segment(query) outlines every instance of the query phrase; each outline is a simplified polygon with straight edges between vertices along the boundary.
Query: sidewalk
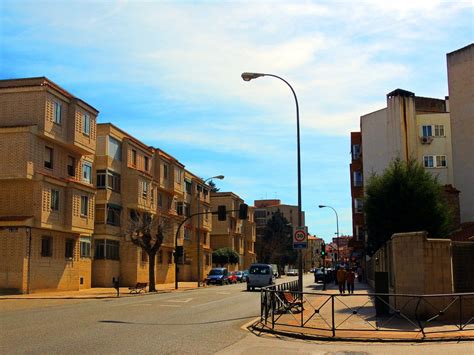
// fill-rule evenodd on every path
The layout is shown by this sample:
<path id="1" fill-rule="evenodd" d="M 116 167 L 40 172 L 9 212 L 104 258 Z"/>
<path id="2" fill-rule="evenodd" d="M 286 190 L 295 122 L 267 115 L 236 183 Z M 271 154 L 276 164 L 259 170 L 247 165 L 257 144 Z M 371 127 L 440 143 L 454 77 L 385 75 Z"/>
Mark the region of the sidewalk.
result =
<path id="1" fill-rule="evenodd" d="M 23 299 L 92 299 L 117 298 L 117 292 L 115 288 L 107 288 L 95 287 L 88 289 L 84 289 L 76 291 L 41 291 L 28 294 L 20 294 L 0 295 L 0 300 Z M 179 282 L 179 286 L 178 290 L 175 290 L 175 283 L 161 284 L 156 284 L 157 293 L 180 292 L 197 288 L 197 282 Z M 142 292 L 138 294 L 131 294 L 128 287 L 120 287 L 120 297 L 131 297 L 142 296 L 156 293 Z"/>
<path id="2" fill-rule="evenodd" d="M 364 283 L 355 282 L 355 293 L 350 296 L 346 293 L 340 296 L 338 288 L 333 282 L 327 285 L 327 290 L 322 292 L 322 284 L 307 284 L 303 292 L 310 292 L 304 295 L 303 313 L 296 309 L 289 311 L 269 315 L 266 322 L 258 322 L 251 327 L 255 331 L 270 332 L 288 336 L 309 339 L 353 340 L 400 341 L 417 341 L 433 339 L 474 339 L 474 324 L 467 324 L 463 331 L 459 331 L 455 322 L 432 322 L 428 325 L 424 323 L 425 337 L 421 331 L 417 320 L 404 314 L 403 310 L 397 314 L 392 310 L 392 315 L 382 316 L 376 314 L 373 298 L 367 295 L 374 292 Z"/>

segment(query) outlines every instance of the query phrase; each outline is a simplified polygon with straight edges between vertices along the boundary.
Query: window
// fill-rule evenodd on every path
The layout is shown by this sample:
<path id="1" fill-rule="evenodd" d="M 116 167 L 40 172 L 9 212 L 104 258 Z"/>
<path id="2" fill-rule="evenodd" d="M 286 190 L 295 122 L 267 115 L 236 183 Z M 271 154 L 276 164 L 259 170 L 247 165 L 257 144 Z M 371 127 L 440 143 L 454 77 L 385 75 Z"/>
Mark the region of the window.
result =
<path id="1" fill-rule="evenodd" d="M 363 213 L 363 199 L 357 198 L 355 198 L 354 201 L 354 205 L 356 213 Z"/>
<path id="2" fill-rule="evenodd" d="M 48 236 L 43 236 L 41 240 L 41 256 L 44 257 L 51 257 L 52 255 L 52 237 Z"/>
<path id="3" fill-rule="evenodd" d="M 110 225 L 116 226 L 120 226 L 120 224 L 121 206 L 116 205 L 112 204 L 107 204 L 107 219 L 106 223 Z"/>
<path id="4" fill-rule="evenodd" d="M 211 265 L 211 261 L 210 254 L 206 253 L 205 255 L 206 263 L 207 266 Z"/>
<path id="5" fill-rule="evenodd" d="M 47 147 L 46 145 L 45 149 L 44 162 L 44 167 L 51 169 L 53 169 L 53 148 Z"/>
<path id="6" fill-rule="evenodd" d="M 106 170 L 97 170 L 96 179 L 96 187 L 99 189 L 104 189 L 107 187 L 106 184 Z"/>
<path id="7" fill-rule="evenodd" d="M 149 158 L 145 156 L 144 159 L 144 169 L 147 173 L 149 169 Z"/>
<path id="8" fill-rule="evenodd" d="M 185 180 L 185 190 L 187 194 L 192 194 L 192 183 L 191 181 Z"/>
<path id="9" fill-rule="evenodd" d="M 136 150 L 132 150 L 132 165 L 135 166 L 136 166 L 137 162 L 137 154 Z"/>
<path id="10" fill-rule="evenodd" d="M 435 125 L 435 136 L 437 137 L 441 137 L 445 136 L 444 131 L 444 125 Z"/>
<path id="11" fill-rule="evenodd" d="M 165 163 L 164 165 L 163 163 L 163 177 L 166 181 L 168 179 L 169 173 L 169 165 Z"/>
<path id="12" fill-rule="evenodd" d="M 143 187 L 143 192 L 142 197 L 146 199 L 148 194 L 148 183 L 147 181 L 143 181 L 142 183 Z"/>
<path id="13" fill-rule="evenodd" d="M 61 124 L 61 103 L 54 101 L 53 104 L 54 113 L 53 114 L 53 122 L 57 124 Z"/>
<path id="14" fill-rule="evenodd" d="M 178 168 L 176 168 L 175 171 L 175 181 L 179 184 L 181 184 L 182 178 L 182 170 Z"/>
<path id="15" fill-rule="evenodd" d="M 67 172 L 69 176 L 75 176 L 75 158 L 70 156 L 68 156 L 67 165 Z"/>
<path id="16" fill-rule="evenodd" d="M 354 171 L 353 174 L 353 184 L 355 187 L 359 187 L 363 185 L 362 171 Z"/>
<path id="17" fill-rule="evenodd" d="M 87 162 L 83 162 L 82 167 L 83 177 L 83 181 L 90 183 L 92 183 L 92 166 L 91 164 Z"/>
<path id="18" fill-rule="evenodd" d="M 87 258 L 89 258 L 91 255 L 91 242 L 89 238 L 81 237 L 80 240 L 80 257 Z"/>
<path id="19" fill-rule="evenodd" d="M 119 260 L 119 243 L 118 241 L 102 239 L 97 239 L 99 240 L 95 240 L 95 259 L 100 259 Z"/>
<path id="20" fill-rule="evenodd" d="M 432 126 L 430 125 L 423 125 L 422 128 L 422 133 L 423 137 L 431 137 L 432 135 Z"/>
<path id="21" fill-rule="evenodd" d="M 445 167 L 447 166 L 446 161 L 446 156 L 443 156 L 439 155 L 441 156 L 436 156 L 436 166 L 439 167 Z"/>
<path id="22" fill-rule="evenodd" d="M 80 210 L 81 216 L 88 216 L 88 209 L 89 197 L 87 196 L 81 196 L 81 203 Z"/>
<path id="23" fill-rule="evenodd" d="M 107 171 L 107 188 L 108 188 L 116 192 L 120 192 L 120 188 L 121 178 L 120 174 L 115 173 L 110 171 Z"/>
<path id="24" fill-rule="evenodd" d="M 205 188 L 203 190 L 204 199 L 207 199 L 208 193 L 209 195 L 209 190 Z"/>
<path id="25" fill-rule="evenodd" d="M 50 206 L 52 211 L 59 211 L 59 191 L 57 190 L 52 189 L 51 192 L 51 206 Z"/>
<path id="26" fill-rule="evenodd" d="M 108 156 L 114 159 L 115 160 L 121 161 L 121 142 L 116 139 L 109 136 L 108 152 Z"/>
<path id="27" fill-rule="evenodd" d="M 183 202 L 177 202 L 177 206 L 176 210 L 178 215 L 183 215 L 183 212 L 184 206 Z"/>
<path id="28" fill-rule="evenodd" d="M 191 230 L 187 228 L 185 228 L 184 231 L 184 239 L 187 240 L 191 240 Z"/>
<path id="29" fill-rule="evenodd" d="M 183 208 L 183 214 L 187 217 L 189 217 L 191 215 L 191 211 L 190 204 L 186 203 L 184 203 Z"/>
<path id="30" fill-rule="evenodd" d="M 74 243 L 75 243 L 74 239 L 66 239 L 65 246 L 65 258 L 70 259 L 72 259 L 74 255 Z"/>
<path id="31" fill-rule="evenodd" d="M 86 135 L 90 135 L 90 116 L 88 114 L 84 113 L 83 116 L 83 133 Z"/>
<path id="32" fill-rule="evenodd" d="M 163 203 L 163 197 L 161 192 L 159 193 L 158 194 L 158 206 L 161 207 L 162 207 Z"/>
<path id="33" fill-rule="evenodd" d="M 352 159 L 355 160 L 359 159 L 360 157 L 360 152 L 361 154 L 360 148 L 360 144 L 356 144 L 352 145 Z"/>
<path id="34" fill-rule="evenodd" d="M 423 163 L 425 168 L 436 168 L 447 167 L 446 155 L 430 155 L 428 156 L 424 156 L 423 159 Z"/>

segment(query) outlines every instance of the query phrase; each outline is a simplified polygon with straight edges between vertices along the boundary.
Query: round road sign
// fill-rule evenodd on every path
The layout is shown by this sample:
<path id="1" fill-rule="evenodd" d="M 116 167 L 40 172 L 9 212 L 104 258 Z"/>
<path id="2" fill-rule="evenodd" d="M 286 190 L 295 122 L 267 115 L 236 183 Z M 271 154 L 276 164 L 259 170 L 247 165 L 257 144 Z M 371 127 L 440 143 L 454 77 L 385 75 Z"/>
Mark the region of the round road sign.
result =
<path id="1" fill-rule="evenodd" d="M 296 230 L 294 234 L 294 240 L 297 242 L 304 242 L 306 239 L 306 234 L 304 230 Z"/>

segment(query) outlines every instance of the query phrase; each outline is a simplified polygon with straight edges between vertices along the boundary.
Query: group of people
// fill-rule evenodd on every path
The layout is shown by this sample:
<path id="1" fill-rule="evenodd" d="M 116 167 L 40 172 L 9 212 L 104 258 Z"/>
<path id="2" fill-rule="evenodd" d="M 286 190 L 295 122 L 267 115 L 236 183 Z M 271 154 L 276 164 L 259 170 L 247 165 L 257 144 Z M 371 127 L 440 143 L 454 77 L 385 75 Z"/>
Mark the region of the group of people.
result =
<path id="1" fill-rule="evenodd" d="M 346 283 L 347 285 L 347 290 L 349 294 L 354 294 L 354 284 L 356 276 L 356 268 L 347 268 L 347 270 L 341 266 L 336 273 L 336 278 L 339 288 L 340 294 L 344 294 L 346 290 Z M 362 280 L 362 271 L 360 267 L 357 269 L 357 273 L 358 281 L 361 282 Z"/>

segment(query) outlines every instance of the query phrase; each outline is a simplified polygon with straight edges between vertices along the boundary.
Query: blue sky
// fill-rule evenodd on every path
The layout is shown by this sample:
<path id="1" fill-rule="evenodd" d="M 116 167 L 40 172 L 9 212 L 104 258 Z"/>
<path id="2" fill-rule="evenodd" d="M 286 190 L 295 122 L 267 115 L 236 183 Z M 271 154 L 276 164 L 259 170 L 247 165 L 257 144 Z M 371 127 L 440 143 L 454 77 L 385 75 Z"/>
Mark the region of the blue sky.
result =
<path id="1" fill-rule="evenodd" d="M 284 82 L 268 77 L 243 83 L 239 75 L 245 71 L 264 72 L 283 76 L 294 87 L 300 104 L 303 207 L 310 233 L 329 239 L 336 230 L 334 213 L 328 209 L 318 209 L 317 204 L 328 204 L 338 210 L 341 234 L 352 234 L 349 176 L 350 150 L 350 132 L 358 129 L 360 116 L 385 106 L 385 94 L 397 88 L 404 88 L 422 96 L 443 98 L 447 93 L 446 54 L 474 41 L 474 14 L 472 1 L 200 1 L 17 1 L 1 0 L 0 5 L 0 79 L 45 76 L 100 110 L 99 122 L 111 122 L 148 144 L 159 147 L 178 158 L 192 172 L 204 178 L 220 174 L 227 176 L 216 184 L 224 191 L 233 191 L 252 204 L 254 199 L 277 198 L 288 204 L 297 204 L 295 103 L 291 93 Z"/>

